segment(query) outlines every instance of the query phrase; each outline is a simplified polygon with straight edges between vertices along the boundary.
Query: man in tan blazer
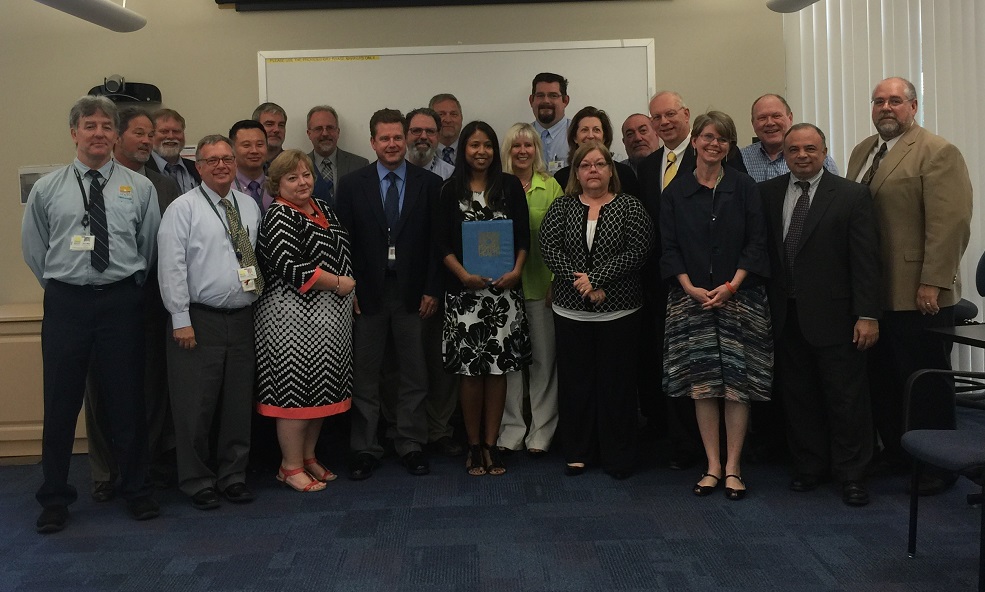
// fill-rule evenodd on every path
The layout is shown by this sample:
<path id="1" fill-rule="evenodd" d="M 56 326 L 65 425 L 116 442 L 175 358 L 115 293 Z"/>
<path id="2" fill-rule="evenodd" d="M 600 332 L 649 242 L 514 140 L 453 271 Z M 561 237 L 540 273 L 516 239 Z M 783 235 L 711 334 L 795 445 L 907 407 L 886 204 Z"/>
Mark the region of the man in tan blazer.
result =
<path id="1" fill-rule="evenodd" d="M 846 178 L 870 185 L 879 227 L 883 276 L 881 338 L 870 353 L 869 365 L 874 424 L 882 440 L 885 469 L 904 469 L 908 464 L 900 443 L 903 427 L 903 390 L 906 378 L 914 371 L 925 368 L 950 369 L 950 344 L 926 332 L 926 328 L 954 325 L 953 307 L 960 298 L 959 265 L 969 239 L 972 210 L 972 187 L 967 167 L 959 150 L 944 139 L 925 130 L 914 122 L 918 106 L 914 84 L 902 78 L 889 78 L 878 83 L 871 97 L 873 122 L 879 133 L 857 144 L 850 158 Z M 954 385 L 943 378 L 923 379 L 914 391 L 910 428 L 954 429 L 953 401 Z M 944 491 L 954 484 L 955 476 L 927 473 L 920 484 L 920 493 L 928 495 Z"/>

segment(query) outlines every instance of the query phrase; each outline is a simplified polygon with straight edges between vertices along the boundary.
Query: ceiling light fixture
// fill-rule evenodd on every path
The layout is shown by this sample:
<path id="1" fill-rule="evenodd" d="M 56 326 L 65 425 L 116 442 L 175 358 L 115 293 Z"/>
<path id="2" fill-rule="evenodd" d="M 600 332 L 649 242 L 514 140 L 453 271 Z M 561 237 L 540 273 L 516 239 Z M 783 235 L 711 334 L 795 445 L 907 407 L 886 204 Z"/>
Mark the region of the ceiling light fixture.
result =
<path id="1" fill-rule="evenodd" d="M 131 32 L 139 30 L 146 25 L 146 18 L 126 8 L 120 5 L 108 0 L 36 0 L 37 2 L 98 25 L 117 32 Z"/>

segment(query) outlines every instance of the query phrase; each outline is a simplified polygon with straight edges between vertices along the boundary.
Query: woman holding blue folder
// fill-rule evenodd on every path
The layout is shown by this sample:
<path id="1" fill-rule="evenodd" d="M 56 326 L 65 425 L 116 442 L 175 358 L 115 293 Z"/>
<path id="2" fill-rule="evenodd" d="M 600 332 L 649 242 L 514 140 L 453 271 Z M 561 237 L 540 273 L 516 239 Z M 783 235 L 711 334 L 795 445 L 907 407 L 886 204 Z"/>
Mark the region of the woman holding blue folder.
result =
<path id="1" fill-rule="evenodd" d="M 434 225 L 439 254 L 446 270 L 443 352 L 445 370 L 460 375 L 460 402 L 469 445 L 466 467 L 470 475 L 503 475 L 506 470 L 496 446 L 506 397 L 506 373 L 518 371 L 530 362 L 530 345 L 520 281 L 523 266 L 530 245 L 528 211 L 523 188 L 515 176 L 503 173 L 496 134 L 488 124 L 473 120 L 462 129 L 457 152 L 455 172 L 444 186 L 435 209 Z M 513 266 L 497 276 L 485 276 L 465 268 L 466 249 L 477 251 L 483 240 L 463 242 L 463 231 L 468 224 L 488 220 L 508 220 L 512 221 Z"/>

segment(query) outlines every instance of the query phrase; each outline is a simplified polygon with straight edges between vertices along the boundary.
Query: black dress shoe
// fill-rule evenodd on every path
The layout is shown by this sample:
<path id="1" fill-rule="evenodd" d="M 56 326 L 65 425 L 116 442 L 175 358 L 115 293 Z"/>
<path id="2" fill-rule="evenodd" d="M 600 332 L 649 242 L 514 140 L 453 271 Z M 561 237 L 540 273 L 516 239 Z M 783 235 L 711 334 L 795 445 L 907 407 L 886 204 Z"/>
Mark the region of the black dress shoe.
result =
<path id="1" fill-rule="evenodd" d="M 843 501 L 846 505 L 853 506 L 866 506 L 870 501 L 870 497 L 865 487 L 860 482 L 849 480 L 842 483 L 842 493 Z"/>
<path id="2" fill-rule="evenodd" d="M 132 499 L 127 501 L 127 508 L 132 518 L 138 521 L 153 519 L 159 517 L 159 504 L 149 495 Z"/>
<path id="3" fill-rule="evenodd" d="M 409 474 L 417 476 L 427 475 L 430 471 L 428 459 L 422 451 L 413 451 L 406 454 L 402 457 L 402 462 Z"/>
<path id="4" fill-rule="evenodd" d="M 570 464 L 566 464 L 564 471 L 565 476 L 578 476 L 584 473 L 585 469 L 585 465 L 579 466 Z"/>
<path id="5" fill-rule="evenodd" d="M 197 509 L 202 510 L 210 510 L 218 508 L 220 505 L 220 500 L 218 495 L 214 488 L 210 487 L 201 490 L 194 494 L 191 498 L 192 505 Z"/>
<path id="6" fill-rule="evenodd" d="M 231 502 L 241 504 L 248 503 L 254 501 L 255 496 L 249 488 L 243 483 L 235 483 L 225 488 L 222 493 L 225 498 Z"/>
<path id="7" fill-rule="evenodd" d="M 68 507 L 64 505 L 53 505 L 44 508 L 36 523 L 36 529 L 38 533 L 47 534 L 58 532 L 65 528 L 69 515 Z"/>
<path id="8" fill-rule="evenodd" d="M 431 448 L 434 453 L 449 457 L 454 457 L 461 456 L 465 451 L 464 446 L 449 436 L 445 436 L 435 441 L 430 444 Z"/>
<path id="9" fill-rule="evenodd" d="M 623 480 L 627 479 L 633 475 L 633 470 L 607 470 L 605 471 L 608 475 L 614 479 L 619 480 Z"/>
<path id="10" fill-rule="evenodd" d="M 799 474 L 789 483 L 789 490 L 797 492 L 808 492 L 816 490 L 821 483 L 821 478 L 815 475 Z"/>
<path id="11" fill-rule="evenodd" d="M 707 473 L 703 473 L 701 479 L 702 481 L 705 477 L 709 477 L 715 479 L 714 485 L 700 485 L 700 481 L 693 487 L 692 491 L 696 496 L 701 497 L 708 496 L 720 485 L 721 477 Z"/>
<path id="12" fill-rule="evenodd" d="M 93 501 L 101 503 L 110 501 L 114 498 L 116 493 L 114 481 L 97 481 L 92 484 L 91 495 Z"/>
<path id="13" fill-rule="evenodd" d="M 371 454 L 363 452 L 356 455 L 349 465 L 349 478 L 352 480 L 365 480 L 372 476 L 373 471 L 378 465 L 377 459 Z"/>
<path id="14" fill-rule="evenodd" d="M 957 474 L 945 474 L 941 475 L 935 474 L 924 474 L 919 478 L 917 493 L 921 496 L 928 496 L 937 495 L 946 491 L 953 487 L 957 479 Z"/>

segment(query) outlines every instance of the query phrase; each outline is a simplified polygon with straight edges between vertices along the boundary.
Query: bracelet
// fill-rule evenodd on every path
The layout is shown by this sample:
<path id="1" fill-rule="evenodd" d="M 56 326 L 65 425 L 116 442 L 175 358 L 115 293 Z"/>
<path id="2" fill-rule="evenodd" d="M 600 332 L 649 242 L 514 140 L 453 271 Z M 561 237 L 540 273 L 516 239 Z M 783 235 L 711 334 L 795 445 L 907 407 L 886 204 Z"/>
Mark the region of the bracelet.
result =
<path id="1" fill-rule="evenodd" d="M 725 284 L 726 288 L 734 295 L 738 291 L 733 287 L 729 281 L 726 281 Z"/>
<path id="2" fill-rule="evenodd" d="M 340 281 L 341 279 L 339 275 L 336 275 L 337 279 L 337 285 L 333 292 L 338 293 L 338 291 L 340 288 Z"/>

